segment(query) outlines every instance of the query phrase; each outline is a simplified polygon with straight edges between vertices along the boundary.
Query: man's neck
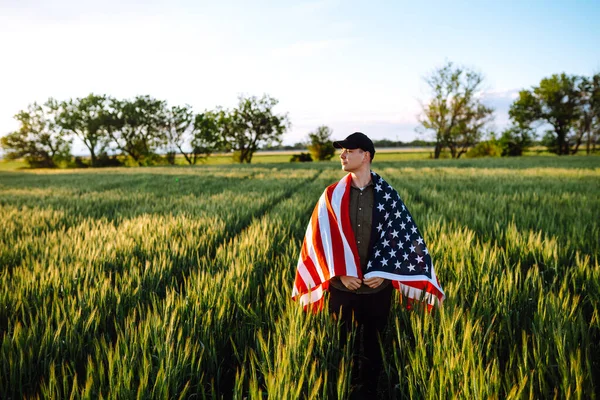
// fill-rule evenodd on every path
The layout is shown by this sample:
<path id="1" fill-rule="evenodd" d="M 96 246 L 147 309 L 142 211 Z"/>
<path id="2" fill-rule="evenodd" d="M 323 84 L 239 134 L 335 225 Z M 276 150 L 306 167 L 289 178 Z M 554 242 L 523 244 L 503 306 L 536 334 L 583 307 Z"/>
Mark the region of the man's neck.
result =
<path id="1" fill-rule="evenodd" d="M 351 172 L 353 185 L 359 188 L 363 188 L 368 185 L 371 180 L 371 175 L 370 170 L 369 168 L 366 168 Z"/>

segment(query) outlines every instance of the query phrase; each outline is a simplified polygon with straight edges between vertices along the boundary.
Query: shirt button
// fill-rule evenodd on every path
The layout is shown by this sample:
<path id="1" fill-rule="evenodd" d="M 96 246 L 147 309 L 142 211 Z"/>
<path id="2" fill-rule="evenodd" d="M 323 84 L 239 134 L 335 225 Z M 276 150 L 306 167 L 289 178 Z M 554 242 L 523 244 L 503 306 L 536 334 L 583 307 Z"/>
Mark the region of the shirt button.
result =
<path id="1" fill-rule="evenodd" d="M 360 240 L 356 243 L 360 244 L 361 243 Z"/>
<path id="2" fill-rule="evenodd" d="M 359 207 L 359 211 L 363 209 Z"/>
<path id="3" fill-rule="evenodd" d="M 359 227 L 362 225 L 358 224 L 358 228 Z"/>

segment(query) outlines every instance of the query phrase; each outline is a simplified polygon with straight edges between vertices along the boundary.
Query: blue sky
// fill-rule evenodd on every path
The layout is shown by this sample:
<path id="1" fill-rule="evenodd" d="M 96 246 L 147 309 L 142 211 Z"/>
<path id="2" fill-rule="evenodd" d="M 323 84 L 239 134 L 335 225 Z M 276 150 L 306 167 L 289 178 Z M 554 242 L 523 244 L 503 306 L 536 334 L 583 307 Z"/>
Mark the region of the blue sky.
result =
<path id="1" fill-rule="evenodd" d="M 276 110 L 288 113 L 293 126 L 284 137 L 284 144 L 302 140 L 319 125 L 330 125 L 337 139 L 359 130 L 375 138 L 410 140 L 421 136 L 415 132 L 421 100 L 426 101 L 428 94 L 423 77 L 448 60 L 478 70 L 487 78 L 483 99 L 496 109 L 495 126 L 499 130 L 507 124 L 507 110 L 518 90 L 535 85 L 543 78 L 559 72 L 590 75 L 600 70 L 600 1 L 479 1 L 475 2 L 335 1 L 114 1 L 95 2 L 68 0 L 47 1 L 29 0 L 0 0 L 0 135 L 18 128 L 12 116 L 33 101 L 43 102 L 50 96 L 60 99 L 81 97 L 93 92 L 126 98 L 145 93 L 168 101 L 171 105 L 188 103 L 198 110 L 235 106 L 239 94 L 259 95 L 266 93 L 280 100 Z"/>

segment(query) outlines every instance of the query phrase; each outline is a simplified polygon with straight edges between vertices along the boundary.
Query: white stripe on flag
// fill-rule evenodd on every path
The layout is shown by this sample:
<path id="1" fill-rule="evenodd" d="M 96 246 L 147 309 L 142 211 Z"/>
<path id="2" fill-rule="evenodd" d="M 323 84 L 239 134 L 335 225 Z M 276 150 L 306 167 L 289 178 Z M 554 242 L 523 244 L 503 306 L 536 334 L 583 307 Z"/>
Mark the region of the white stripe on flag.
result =
<path id="1" fill-rule="evenodd" d="M 436 304 L 441 305 L 441 303 L 437 296 L 433 295 L 434 294 L 428 292 L 424 292 L 423 290 L 408 286 L 404 285 L 400 283 L 402 293 L 409 298 L 421 301 L 425 301 L 432 306 Z"/>
<path id="2" fill-rule="evenodd" d="M 318 288 L 303 295 L 299 298 L 299 301 L 302 306 L 305 306 L 312 303 L 319 301 L 323 296 L 323 290 L 321 284 Z"/>
<path id="3" fill-rule="evenodd" d="M 314 281 L 307 267 L 302 261 L 303 260 L 298 260 L 297 270 L 300 276 L 308 289 L 311 289 L 317 286 L 317 285 Z"/>
<path id="4" fill-rule="evenodd" d="M 347 175 L 336 186 L 333 192 L 331 201 L 338 227 L 342 240 L 345 261 L 346 269 L 346 275 L 349 276 L 358 277 L 357 270 L 357 266 L 355 262 L 354 255 L 345 235 L 341 223 L 342 218 L 341 207 L 342 199 L 347 187 Z"/>
<path id="5" fill-rule="evenodd" d="M 318 208 L 318 221 L 319 229 L 321 237 L 322 245 L 328 267 L 330 272 L 330 276 L 334 276 L 334 272 L 335 268 L 334 259 L 332 249 L 333 249 L 332 244 L 328 212 L 326 202 L 326 192 L 321 197 L 319 201 Z"/>

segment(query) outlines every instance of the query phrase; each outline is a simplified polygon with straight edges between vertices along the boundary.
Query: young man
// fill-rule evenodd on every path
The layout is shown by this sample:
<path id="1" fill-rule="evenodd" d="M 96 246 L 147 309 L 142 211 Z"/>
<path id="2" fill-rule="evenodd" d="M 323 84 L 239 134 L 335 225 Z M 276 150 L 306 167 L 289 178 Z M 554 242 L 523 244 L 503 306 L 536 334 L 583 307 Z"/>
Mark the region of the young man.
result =
<path id="1" fill-rule="evenodd" d="M 357 327 L 354 345 L 354 361 L 353 380 L 367 399 L 376 396 L 377 383 L 382 369 L 382 357 L 379 345 L 379 339 L 386 326 L 394 287 L 410 299 L 424 300 L 429 308 L 443 300 L 444 294 L 437 280 L 429 252 L 415 222 L 397 193 L 386 181 L 371 170 L 371 163 L 376 153 L 372 142 L 364 133 L 356 132 L 341 141 L 333 142 L 334 147 L 340 149 L 340 158 L 343 170 L 348 173 L 344 178 L 326 188 L 315 208 L 308 226 L 298 262 L 295 282 L 292 296 L 304 305 L 319 309 L 323 308 L 323 290 L 330 290 L 329 309 L 334 318 L 341 320 L 342 333 L 341 339 L 344 344 L 347 334 L 353 327 Z M 363 355 L 359 357 L 362 343 Z"/>
<path id="2" fill-rule="evenodd" d="M 362 279 L 352 276 L 343 275 L 330 278 L 330 290 L 329 312 L 342 322 L 341 341 L 345 345 L 347 334 L 355 323 L 357 328 L 354 346 L 353 381 L 359 385 L 359 390 L 371 399 L 376 397 L 377 384 L 382 368 L 382 357 L 379 345 L 380 337 L 383 333 L 387 323 L 393 287 L 390 281 L 381 277 L 373 277 Z M 333 146 L 339 149 L 342 169 L 351 175 L 350 197 L 348 211 L 358 253 L 362 275 L 367 273 L 366 269 L 370 250 L 374 199 L 374 186 L 370 166 L 376 151 L 372 142 L 364 133 L 356 132 L 341 141 L 334 142 Z M 363 357 L 359 357 L 362 343 Z"/>

